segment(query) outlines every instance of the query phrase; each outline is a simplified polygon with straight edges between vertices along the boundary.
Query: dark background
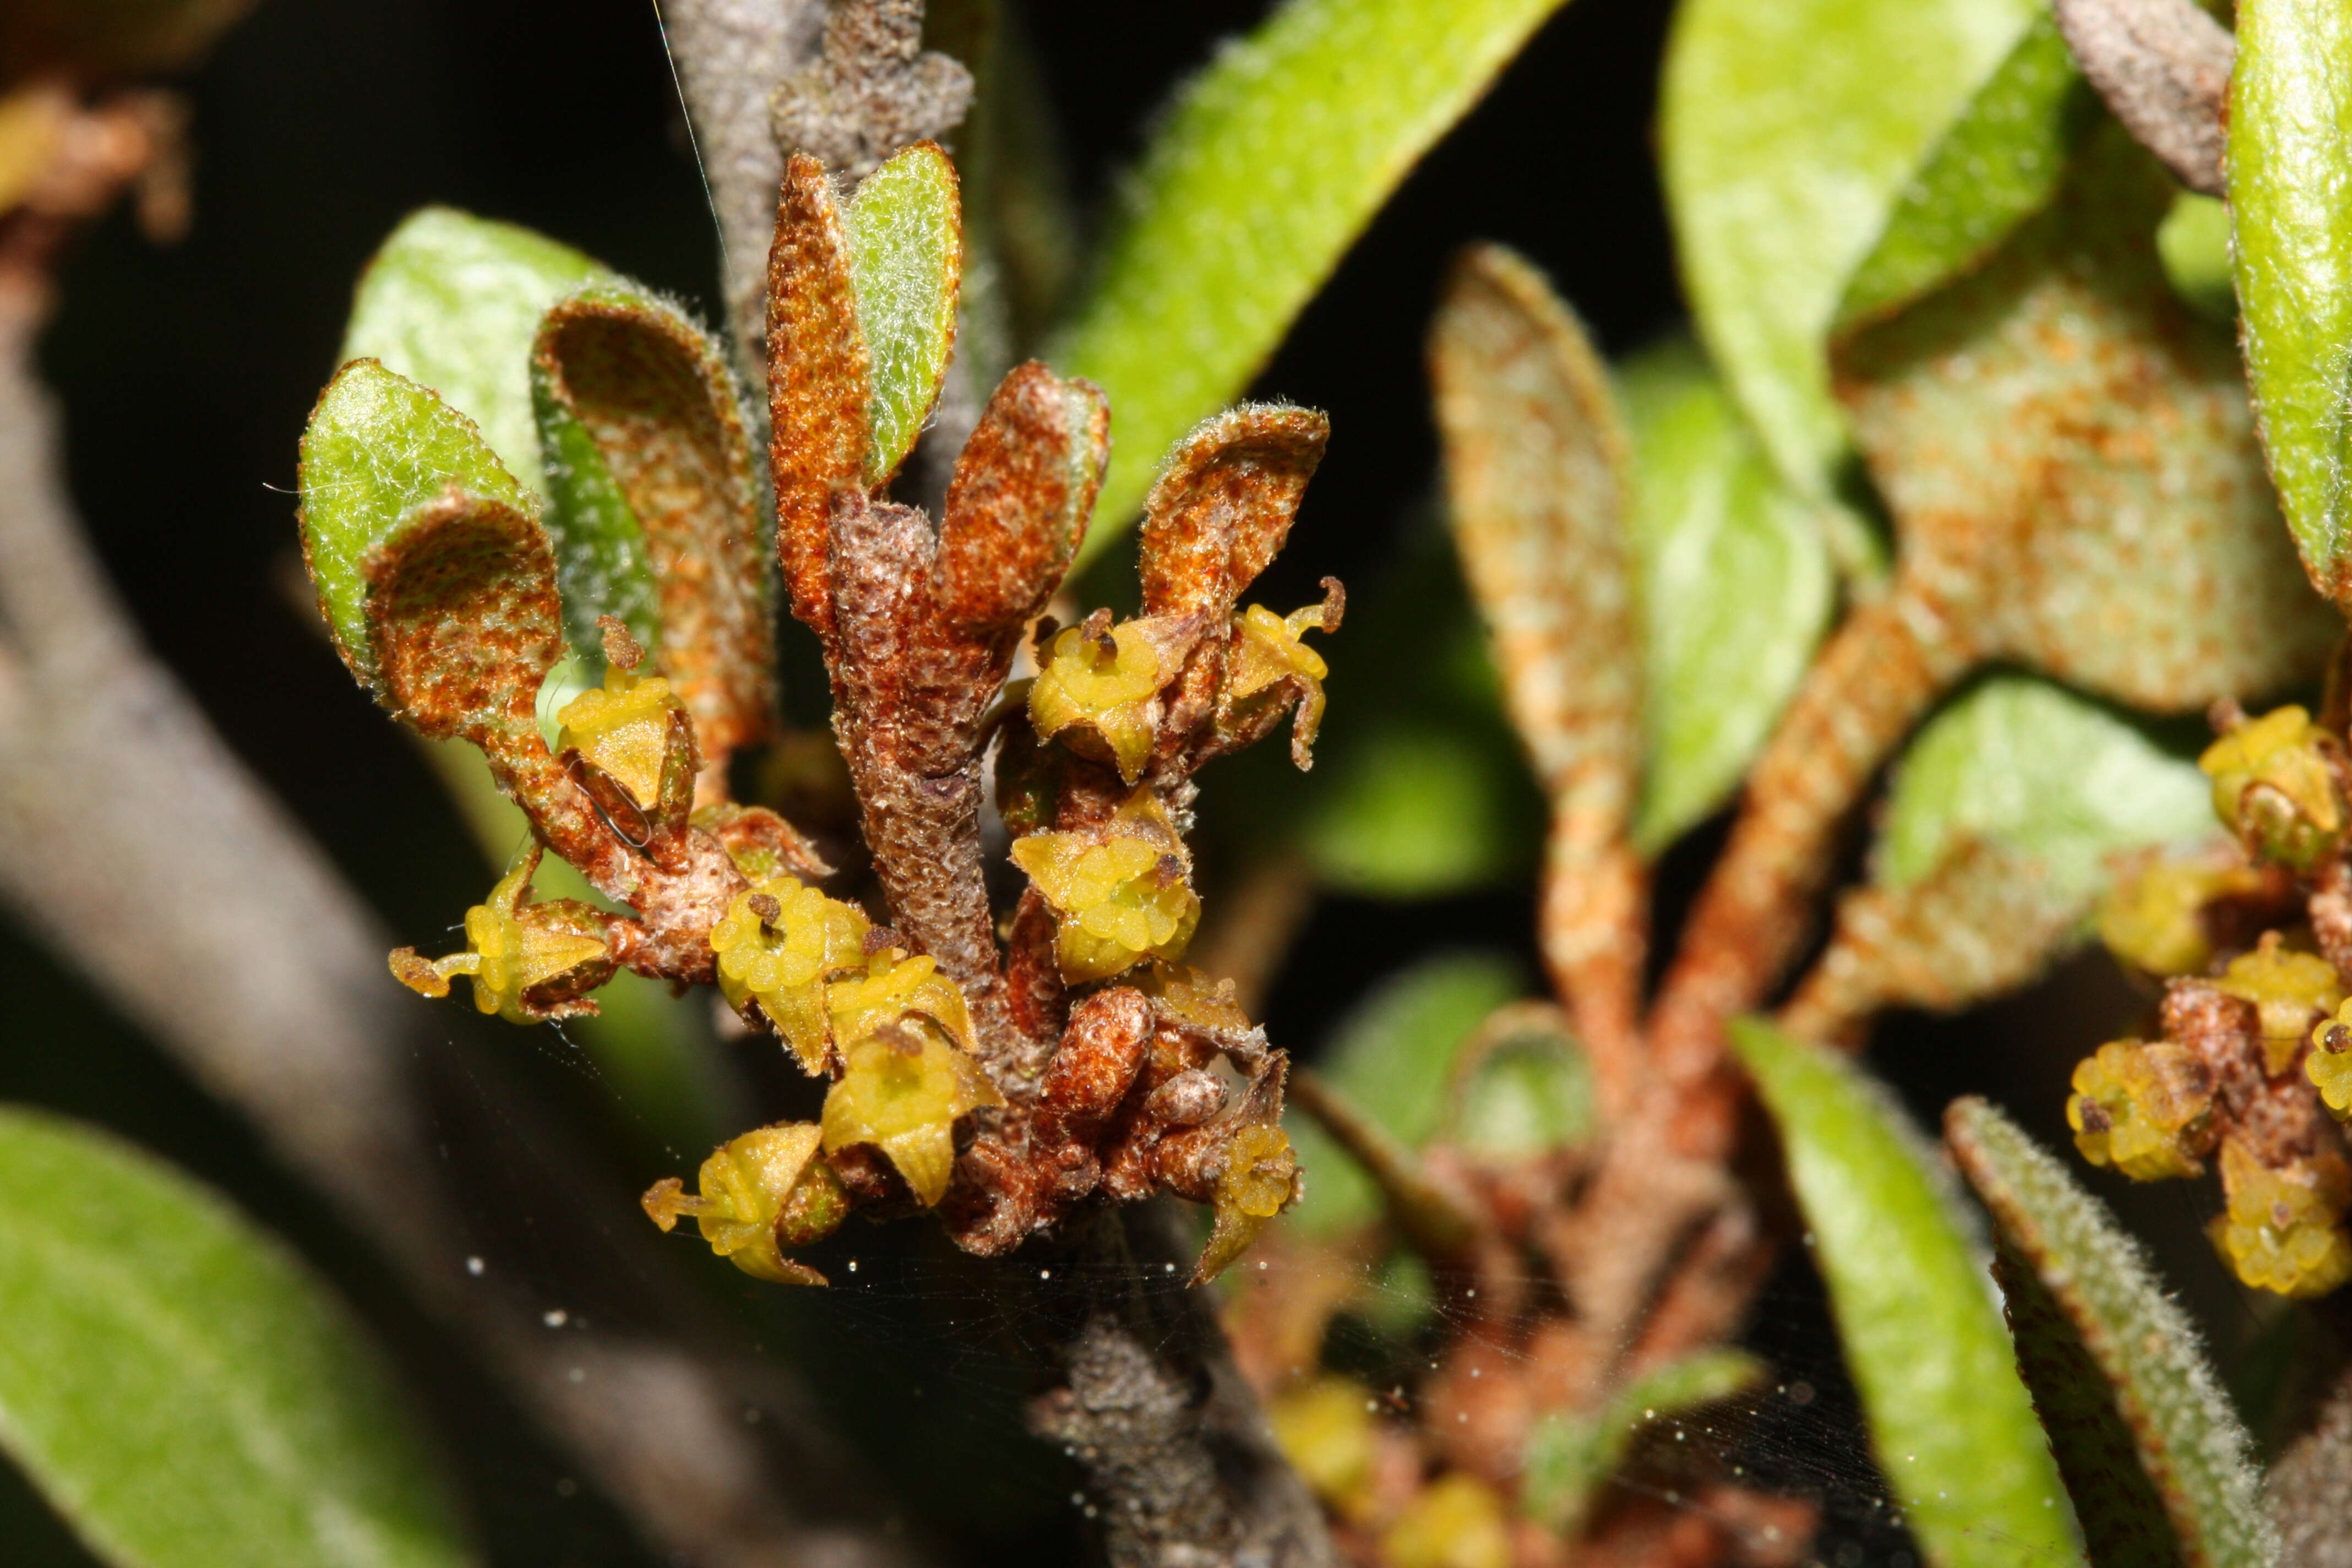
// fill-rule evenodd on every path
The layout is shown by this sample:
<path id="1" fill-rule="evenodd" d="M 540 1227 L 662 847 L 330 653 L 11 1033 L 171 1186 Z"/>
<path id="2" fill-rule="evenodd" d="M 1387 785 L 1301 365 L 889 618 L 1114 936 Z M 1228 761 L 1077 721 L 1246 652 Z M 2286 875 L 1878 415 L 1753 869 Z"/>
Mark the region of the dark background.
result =
<path id="1" fill-rule="evenodd" d="M 195 108 L 196 226 L 183 245 L 159 251 L 112 218 L 69 258 L 44 363 L 65 406 L 73 494 L 139 625 L 245 759 L 277 790 L 404 939 L 429 944 L 485 882 L 477 851 L 408 745 L 353 687 L 291 595 L 295 438 L 333 362 L 355 274 L 407 210 L 435 201 L 541 228 L 713 313 L 714 237 L 649 0 L 268 0 L 185 85 Z M 1420 335 L 1444 258 L 1473 237 L 1506 239 L 1546 268 L 1613 353 L 1672 329 L 1680 311 L 1650 138 L 1665 0 L 1576 0 L 1413 175 L 1296 328 L 1257 389 L 1329 410 L 1335 436 L 1284 563 L 1297 578 L 1370 576 L 1432 477 Z M 252 1137 L 39 951 L 0 942 L 0 1099 L 47 1104 L 117 1127 L 214 1182 L 299 1242 L 359 1301 L 424 1399 L 496 1560 L 519 1564 L 647 1563 L 616 1519 L 400 1299 L 361 1246 L 271 1165 Z M 1078 201 L 1093 212 L 1171 84 L 1266 8 L 1237 0 L 1119 6 L 1032 0 L 1023 9 L 1041 54 Z M 2033 994 L 1965 1020 L 1893 1019 L 1875 1058 L 1925 1118 L 1959 1091 L 1990 1092 L 2053 1142 L 2070 1064 L 2140 1005 L 2095 958 Z M 1412 908 L 1328 900 L 1267 1007 L 1275 1039 L 1308 1049 L 1338 1011 L 1381 974 L 1431 946 L 1478 942 L 1527 952 L 1532 908 L 1523 889 Z M 2252 1315 L 2195 1236 L 2211 1197 L 2187 1184 L 2116 1194 L 2226 1347 L 2246 1336 Z M 965 1497 L 1010 1491 L 961 1521 L 940 1508 L 979 1559 L 1065 1553 L 1071 1514 L 1032 1505 L 1067 1479 L 1034 1456 L 973 1475 Z M 1768 1295 L 1759 1343 L 1836 1378 L 1816 1290 L 1798 1268 Z M 4 1465 L 0 1465 L 0 1553 L 16 1563 L 84 1561 Z M 551 1097 L 627 1116 L 557 1045 L 512 1051 Z M 973 1433 L 1009 1430 L 1017 1358 L 967 1360 L 956 1386 L 1005 1417 L 971 1417 Z M 1664 867 L 1663 905 L 1672 911 L 1718 839 L 1702 832 Z M 1823 1470 L 1867 1468 L 1849 1433 L 1824 1435 Z M 877 1307 L 850 1329 L 891 1352 L 894 1308 Z"/>

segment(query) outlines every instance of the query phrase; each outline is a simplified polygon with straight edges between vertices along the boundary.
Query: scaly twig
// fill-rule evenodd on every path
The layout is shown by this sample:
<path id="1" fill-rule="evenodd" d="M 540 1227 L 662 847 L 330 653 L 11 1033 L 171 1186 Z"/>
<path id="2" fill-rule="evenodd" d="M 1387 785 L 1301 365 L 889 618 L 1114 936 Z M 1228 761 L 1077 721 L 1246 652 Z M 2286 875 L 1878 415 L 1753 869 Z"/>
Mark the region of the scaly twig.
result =
<path id="1" fill-rule="evenodd" d="M 2055 0 L 2054 20 L 2084 75 L 2125 127 L 2191 190 L 2218 198 L 2225 194 L 2223 162 L 2227 95 L 2234 57 L 2234 40 L 2230 31 L 2190 0 Z"/>

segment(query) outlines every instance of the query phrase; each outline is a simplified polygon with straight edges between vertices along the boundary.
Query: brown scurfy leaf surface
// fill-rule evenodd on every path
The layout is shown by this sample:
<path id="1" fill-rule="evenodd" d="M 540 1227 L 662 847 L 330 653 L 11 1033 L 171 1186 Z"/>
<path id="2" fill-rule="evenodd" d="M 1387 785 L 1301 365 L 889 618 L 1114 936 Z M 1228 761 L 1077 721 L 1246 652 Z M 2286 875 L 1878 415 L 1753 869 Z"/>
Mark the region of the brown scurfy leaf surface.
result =
<path id="1" fill-rule="evenodd" d="M 1897 573 L 1887 595 L 1853 615 L 1825 649 L 1750 778 L 1733 840 L 1703 896 L 1660 999 L 1654 1033 L 1663 1054 L 1705 1066 L 1717 1054 L 1722 1020 L 1762 998 L 1802 938 L 1799 910 L 1821 889 L 1835 829 L 1885 758 L 1951 681 L 1981 660 L 2009 657 L 2094 692 L 2144 708 L 2180 712 L 2231 695 L 2275 689 L 2318 671 L 2342 627 L 2304 581 L 2267 482 L 2237 361 L 2226 336 L 2190 315 L 2164 279 L 2153 238 L 2169 193 L 2164 174 L 2115 127 L 2105 127 L 2078 156 L 2063 195 L 1978 270 L 1835 348 L 1836 385 L 1902 536 Z"/>
<path id="2" fill-rule="evenodd" d="M 2032 857 L 1976 839 L 1960 844 L 1920 880 L 1900 887 L 1865 886 L 1842 896 L 1830 944 L 1780 1015 L 1780 1026 L 1801 1037 L 1853 1048 L 1871 1016 L 1892 1005 L 1956 1012 L 2029 983 L 2045 965 L 2084 916 L 2084 900 L 2053 885 L 2046 868 Z"/>
<path id="3" fill-rule="evenodd" d="M 870 362 L 859 322 L 839 207 L 824 165 L 802 153 L 789 162 L 780 200 L 769 270 L 768 317 L 771 463 L 778 515 L 780 561 L 793 615 L 824 638 L 833 632 L 833 610 L 826 543 L 833 491 L 857 484 L 869 436 Z"/>
<path id="4" fill-rule="evenodd" d="M 1531 753 L 1554 813 L 1540 923 L 1546 962 L 1592 1051 L 1605 1105 L 1626 1105 L 1636 1065 L 1640 978 L 1645 953 L 1646 878 L 1625 837 L 1640 772 L 1642 677 L 1628 533 L 1633 503 L 1633 458 L 1604 366 L 1577 320 L 1531 265 L 1500 247 L 1479 246 L 1456 262 L 1431 336 L 1429 348 L 1455 540 L 1493 639 L 1514 723 Z"/>
<path id="5" fill-rule="evenodd" d="M 1032 361 L 1011 371 L 992 395 L 957 463 L 944 502 L 936 587 L 943 616 L 953 625 L 975 634 L 1017 630 L 1041 612 L 1083 540 L 1109 448 L 1109 410 L 1101 390 L 1083 379 L 1064 383 L 1044 365 Z"/>
<path id="6" fill-rule="evenodd" d="M 810 153 L 850 181 L 862 178 L 904 145 L 943 136 L 962 121 L 972 100 L 971 74 L 955 58 L 920 49 L 925 7 L 923 0 L 833 0 L 828 8 L 818 62 L 778 86 L 773 103 L 772 126 L 778 143 L 790 152 Z"/>
<path id="7" fill-rule="evenodd" d="M 534 352 L 551 390 L 589 431 L 638 521 L 659 592 L 662 670 L 692 714 L 708 764 L 720 766 L 729 753 L 764 736 L 772 729 L 773 655 L 760 500 L 733 382 L 713 343 L 671 306 L 648 297 L 603 290 L 560 303 L 546 318 Z"/>

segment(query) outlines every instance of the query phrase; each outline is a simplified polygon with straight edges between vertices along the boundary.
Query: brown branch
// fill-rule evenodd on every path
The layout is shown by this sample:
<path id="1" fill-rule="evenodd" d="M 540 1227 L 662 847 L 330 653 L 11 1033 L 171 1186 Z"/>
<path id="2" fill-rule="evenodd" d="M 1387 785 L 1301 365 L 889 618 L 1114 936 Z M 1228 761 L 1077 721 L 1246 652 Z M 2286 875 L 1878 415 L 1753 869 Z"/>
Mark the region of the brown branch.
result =
<path id="1" fill-rule="evenodd" d="M 2054 19 L 2084 75 L 2125 127 L 2189 189 L 2217 198 L 2226 194 L 2223 163 L 2227 96 L 2235 43 L 2230 31 L 2190 0 L 2055 0 Z"/>
<path id="2" fill-rule="evenodd" d="M 1441 1264 L 1462 1258 L 1476 1239 L 1481 1226 L 1469 1201 L 1440 1180 L 1414 1153 L 1310 1069 L 1293 1068 L 1286 1084 L 1291 1100 L 1308 1113 L 1360 1163 L 1380 1189 L 1396 1227 L 1427 1259 Z"/>
<path id="3" fill-rule="evenodd" d="M 392 1262 L 426 1308 L 481 1352 L 523 1405 L 581 1454 L 611 1493 L 667 1546 L 706 1563 L 746 1565 L 796 1560 L 881 1563 L 908 1560 L 814 1428 L 797 1385 L 698 1308 L 694 1288 L 648 1236 L 608 1220 L 627 1200 L 598 1182 L 480 1063 L 457 1063 L 384 973 L 385 938 L 318 851 L 227 751 L 171 675 L 146 655 L 77 533 L 56 462 L 56 416 L 31 376 L 32 290 L 0 291 L 0 894 L 26 930 L 90 979 L 210 1090 L 247 1115 L 287 1164 L 320 1186 Z M 484 1246 L 469 1228 L 486 1191 L 532 1217 L 535 1241 L 562 1275 L 529 1290 L 470 1278 L 464 1260 Z M 550 1333 L 541 1315 L 556 1305 L 593 1326 Z M 774 1415 L 747 1426 L 747 1407 Z"/>

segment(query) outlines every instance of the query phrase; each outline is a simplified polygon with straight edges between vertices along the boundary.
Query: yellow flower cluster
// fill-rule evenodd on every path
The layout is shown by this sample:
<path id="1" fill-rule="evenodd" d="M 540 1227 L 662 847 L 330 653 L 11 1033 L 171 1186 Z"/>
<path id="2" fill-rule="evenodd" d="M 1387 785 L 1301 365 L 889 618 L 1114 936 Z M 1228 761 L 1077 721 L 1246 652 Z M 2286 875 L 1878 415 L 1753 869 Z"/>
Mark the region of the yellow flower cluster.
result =
<path id="1" fill-rule="evenodd" d="M 2222 898 L 2250 894 L 2260 887 L 2260 873 L 2243 865 L 2217 864 L 2210 855 L 2156 858 L 2119 879 L 2101 902 L 2096 918 L 2100 940 L 2118 960 L 2158 977 L 2202 973 L 2214 955 L 2202 916 L 2206 907 Z"/>
<path id="2" fill-rule="evenodd" d="M 688 1195 L 677 1177 L 666 1178 L 643 1195 L 643 1207 L 665 1233 L 672 1229 L 681 1215 L 694 1216 L 702 1236 L 716 1253 L 753 1277 L 779 1283 L 826 1284 L 824 1275 L 782 1255 L 782 1247 L 804 1245 L 833 1232 L 847 1213 L 846 1197 L 829 1166 L 817 1158 L 820 1128 L 807 1123 L 788 1123 L 754 1130 L 725 1143 L 704 1162 L 698 1174 L 698 1194 Z"/>
<path id="3" fill-rule="evenodd" d="M 1197 1280 L 1213 1279 L 1248 1248 L 1265 1224 L 1290 1202 L 1298 1167 L 1289 1139 L 1277 1124 L 1250 1123 L 1238 1130 L 1227 1144 L 1215 1191 L 1213 1233 L 1194 1270 Z"/>
<path id="4" fill-rule="evenodd" d="M 834 1037 L 829 1023 L 827 984 L 836 974 L 863 972 L 867 962 L 862 945 L 871 924 L 856 907 L 831 898 L 789 876 L 778 876 L 737 895 L 709 934 L 722 994 L 739 1009 L 753 999 L 809 1073 L 821 1076 L 831 1063 Z"/>
<path id="5" fill-rule="evenodd" d="M 2265 933 L 2257 951 L 2233 959 L 2216 985 L 2223 993 L 2255 1004 L 2268 1073 L 2274 1077 L 2286 1071 L 2313 1026 L 2315 1015 L 2324 1016 L 2335 1010 L 2346 996 L 2335 965 L 2320 955 L 2284 950 L 2275 931 Z"/>
<path id="6" fill-rule="evenodd" d="M 537 849 L 496 884 L 485 902 L 468 909 L 463 921 L 468 945 L 464 952 L 428 962 L 408 948 L 398 949 L 389 958 L 393 975 L 418 994 L 439 999 L 449 994 L 451 976 L 469 976 L 478 1009 L 517 1024 L 535 1023 L 560 1013 L 536 1004 L 529 994 L 583 969 L 606 965 L 609 950 L 594 910 L 572 900 L 530 902 L 530 882 L 541 858 Z"/>
<path id="7" fill-rule="evenodd" d="M 2352 1193 L 2352 1175 L 2340 1157 L 2330 1155 L 2278 1171 L 2265 1166 L 2232 1140 L 2223 1144 L 2221 1161 L 2228 1205 L 2226 1214 L 2211 1222 L 2210 1236 L 2245 1284 L 2291 1297 L 2306 1298 L 2326 1294 L 2352 1278 L 2352 1246 L 2339 1223 Z"/>
<path id="8" fill-rule="evenodd" d="M 2094 1164 L 2112 1166 L 2137 1181 L 2193 1175 L 2202 1169 L 2197 1144 L 2210 1128 L 2212 1095 L 2209 1080 L 2190 1048 L 2171 1043 L 2111 1042 L 2076 1066 L 2065 1113 L 2079 1152 Z"/>
<path id="9" fill-rule="evenodd" d="M 1148 956 L 1171 961 L 1181 956 L 1199 921 L 1201 903 L 1190 886 L 1182 847 L 1160 802 L 1146 789 L 1131 796 L 1110 823 L 1097 830 L 1037 833 L 1014 842 L 1011 858 L 1034 882 L 1057 916 L 1057 960 L 1065 978 L 1076 983 L 1118 975 Z"/>
<path id="10" fill-rule="evenodd" d="M 1295 679 L 1304 689 L 1294 727 L 1294 751 L 1301 753 L 1313 743 L 1327 703 L 1322 683 L 1328 674 L 1327 661 L 1302 642 L 1306 630 L 1329 631 L 1331 616 L 1328 605 L 1310 605 L 1282 617 L 1255 604 L 1234 620 L 1236 637 L 1228 668 L 1226 696 L 1237 701 L 1246 700 L 1285 681 Z"/>
<path id="11" fill-rule="evenodd" d="M 1043 655 L 1040 672 L 1029 692 L 1030 719 L 1041 741 L 1074 729 L 1091 731 L 1100 741 L 1128 784 L 1135 781 L 1157 735 L 1151 700 L 1171 675 L 1147 624 L 1130 620 L 1097 633 L 1081 626 L 1058 632 Z"/>
<path id="12" fill-rule="evenodd" d="M 2347 824 L 2347 806 L 2328 754 L 2335 741 L 2302 707 L 2289 705 L 2242 724 L 2214 742 L 2200 758 L 2199 766 L 2211 778 L 2215 813 L 2258 857 L 2300 871 L 2310 870 L 2342 841 Z"/>
<path id="13" fill-rule="evenodd" d="M 617 664 L 608 665 L 603 688 L 586 690 L 563 706 L 556 716 L 562 727 L 557 750 L 576 749 L 587 762 L 617 782 L 640 806 L 651 809 L 660 799 L 662 776 L 668 755 L 672 713 L 686 711 L 667 680 L 659 677 L 641 677 Z"/>
<path id="14" fill-rule="evenodd" d="M 953 1122 L 980 1107 L 1003 1105 L 1003 1098 L 978 1062 L 923 1017 L 910 1017 L 904 1025 L 881 1026 L 845 1047 L 845 1074 L 829 1091 L 822 1111 L 823 1145 L 828 1153 L 852 1144 L 869 1143 L 883 1151 L 926 1207 L 939 1204 L 950 1186 L 954 1159 Z"/>

